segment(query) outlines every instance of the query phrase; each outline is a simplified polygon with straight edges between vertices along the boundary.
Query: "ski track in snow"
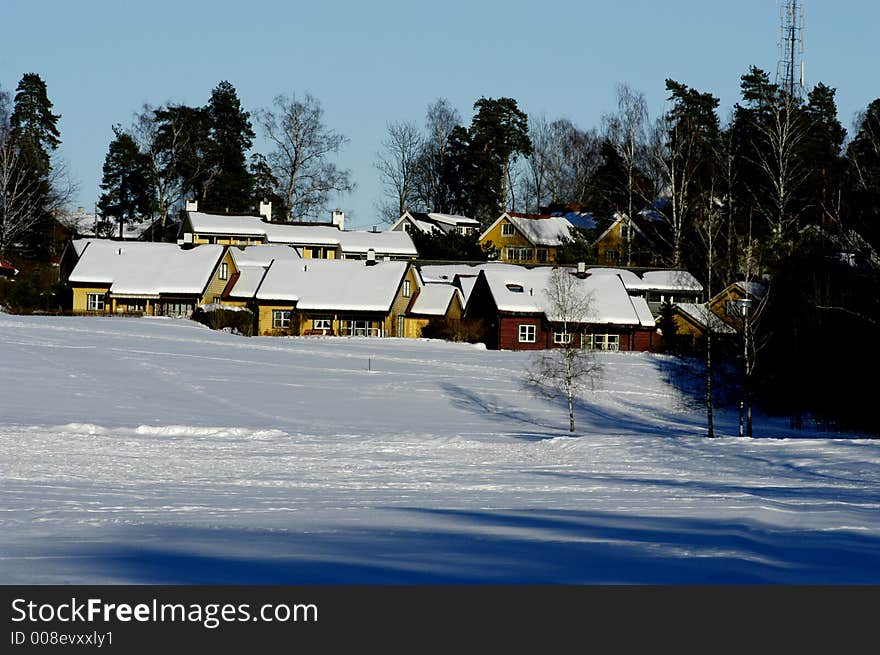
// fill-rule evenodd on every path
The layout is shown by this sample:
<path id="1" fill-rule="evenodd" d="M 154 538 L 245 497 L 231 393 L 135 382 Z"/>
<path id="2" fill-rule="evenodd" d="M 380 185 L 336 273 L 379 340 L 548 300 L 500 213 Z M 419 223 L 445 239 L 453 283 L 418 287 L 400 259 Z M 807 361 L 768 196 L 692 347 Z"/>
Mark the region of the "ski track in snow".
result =
<path id="1" fill-rule="evenodd" d="M 718 410 L 719 439 L 704 439 L 703 415 L 666 381 L 663 356 L 608 352 L 598 388 L 578 401 L 576 434 L 569 435 L 564 407 L 531 397 L 518 381 L 529 355 L 428 340 L 317 338 L 241 338 L 185 321 L 158 319 L 17 317 L 0 314 L 0 348 L 7 382 L 0 391 L 0 583 L 390 584 L 481 583 L 756 583 L 851 584 L 880 583 L 880 441 L 849 435 L 791 432 L 781 420 L 758 416 L 755 439 L 737 439 L 738 414 Z"/>

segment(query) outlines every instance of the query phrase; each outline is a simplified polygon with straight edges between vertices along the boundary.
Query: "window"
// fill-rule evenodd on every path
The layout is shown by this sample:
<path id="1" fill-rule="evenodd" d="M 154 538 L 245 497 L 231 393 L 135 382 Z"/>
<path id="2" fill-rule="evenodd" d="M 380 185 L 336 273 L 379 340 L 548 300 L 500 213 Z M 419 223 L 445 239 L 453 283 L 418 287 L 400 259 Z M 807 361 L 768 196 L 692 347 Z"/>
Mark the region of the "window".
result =
<path id="1" fill-rule="evenodd" d="M 312 330 L 321 330 L 330 331 L 332 328 L 332 319 L 329 317 L 314 317 L 312 320 Z"/>
<path id="2" fill-rule="evenodd" d="M 737 318 L 742 318 L 741 306 L 739 302 L 735 300 L 725 300 L 725 313 L 728 317 Z"/>
<path id="3" fill-rule="evenodd" d="M 531 261 L 533 252 L 531 248 L 507 247 L 507 257 L 508 261 Z"/>
<path id="4" fill-rule="evenodd" d="M 127 300 L 124 309 L 126 313 L 140 313 L 142 314 L 146 312 L 146 300 Z"/>
<path id="5" fill-rule="evenodd" d="M 619 351 L 619 344 L 620 336 L 615 334 L 588 334 L 584 336 L 583 343 L 585 347 L 592 350 L 613 351 Z"/>
<path id="6" fill-rule="evenodd" d="M 403 287 L 403 296 L 406 297 L 410 297 L 411 293 L 411 282 L 408 280 L 404 280 Z"/>
<path id="7" fill-rule="evenodd" d="M 382 337 L 382 331 L 381 327 L 374 327 L 373 321 L 365 320 L 359 320 L 348 319 L 340 321 L 340 333 L 345 336 L 357 336 Z"/>
<path id="8" fill-rule="evenodd" d="M 613 264 L 617 264 L 619 260 L 619 255 L 617 251 L 608 250 L 605 254 L 605 259 L 606 263 Z"/>
<path id="9" fill-rule="evenodd" d="M 501 226 L 501 232 L 502 236 L 507 237 L 511 237 L 515 235 L 515 229 L 512 223 L 503 223 Z"/>
<path id="10" fill-rule="evenodd" d="M 536 326 L 533 325 L 522 324 L 518 326 L 518 339 L 520 343 L 536 343 Z"/>
<path id="11" fill-rule="evenodd" d="M 554 332 L 553 340 L 554 344 L 570 344 L 572 341 L 572 334 L 565 332 Z"/>
<path id="12" fill-rule="evenodd" d="M 228 263 L 224 262 L 220 264 L 219 275 L 220 280 L 228 280 Z"/>
<path id="13" fill-rule="evenodd" d="M 405 337 L 405 317 L 402 315 L 398 315 L 396 328 L 397 328 L 396 336 L 401 337 Z"/>
<path id="14" fill-rule="evenodd" d="M 273 328 L 278 329 L 290 329 L 291 310 L 273 310 L 272 314 L 273 320 Z"/>
<path id="15" fill-rule="evenodd" d="M 505 286 L 510 292 L 517 293 L 524 293 L 524 287 L 520 284 L 513 283 L 509 283 Z"/>
<path id="16" fill-rule="evenodd" d="M 89 293 L 87 297 L 87 311 L 104 311 L 105 307 L 105 294 L 97 293 Z"/>
<path id="17" fill-rule="evenodd" d="M 542 263 L 547 262 L 548 257 L 548 253 L 547 249 L 543 248 L 539 248 L 536 252 L 537 256 L 537 261 Z"/>
<path id="18" fill-rule="evenodd" d="M 213 296 L 212 303 L 213 304 L 221 304 L 221 296 Z"/>

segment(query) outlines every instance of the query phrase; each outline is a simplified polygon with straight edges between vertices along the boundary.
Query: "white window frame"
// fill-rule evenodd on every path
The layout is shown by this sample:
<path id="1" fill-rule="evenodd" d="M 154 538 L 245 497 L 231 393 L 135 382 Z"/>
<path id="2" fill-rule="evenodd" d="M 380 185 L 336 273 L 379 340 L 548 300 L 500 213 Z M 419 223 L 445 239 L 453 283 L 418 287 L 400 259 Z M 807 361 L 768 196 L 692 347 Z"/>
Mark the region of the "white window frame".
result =
<path id="1" fill-rule="evenodd" d="M 502 223 L 501 228 L 501 237 L 510 237 L 515 236 L 516 231 L 514 225 L 511 223 Z"/>
<path id="2" fill-rule="evenodd" d="M 615 352 L 620 350 L 620 334 L 605 334 L 591 333 L 584 335 L 584 342 L 588 350 L 607 351 L 613 351 Z"/>
<path id="3" fill-rule="evenodd" d="M 411 284 L 410 280 L 404 280 L 403 285 L 403 294 L 402 292 L 403 297 L 410 297 L 411 293 Z"/>
<path id="4" fill-rule="evenodd" d="M 507 247 L 507 259 L 510 261 L 531 261 L 533 256 L 533 249 L 526 247 Z"/>
<path id="5" fill-rule="evenodd" d="M 545 248 L 537 248 L 536 251 L 536 258 L 538 262 L 544 263 L 548 261 L 549 251 Z"/>
<path id="6" fill-rule="evenodd" d="M 290 327 L 292 310 L 272 310 L 272 315 L 273 329 L 289 329 Z"/>
<path id="7" fill-rule="evenodd" d="M 518 343 L 536 343 L 537 330 L 535 324 L 518 324 Z"/>
<path id="8" fill-rule="evenodd" d="M 328 331 L 332 330 L 332 318 L 328 316 L 318 316 L 312 318 L 312 330 L 324 330 Z"/>
<path id="9" fill-rule="evenodd" d="M 572 343 L 572 333 L 563 331 L 554 331 L 553 336 L 553 344 L 563 345 Z"/>
<path id="10" fill-rule="evenodd" d="M 346 336 L 382 337 L 382 328 L 371 326 L 375 321 L 367 319 L 344 319 L 340 321 L 340 335 Z"/>
<path id="11" fill-rule="evenodd" d="M 105 311 L 106 299 L 104 293 L 89 293 L 87 296 L 87 311 Z"/>
<path id="12" fill-rule="evenodd" d="M 220 264 L 219 275 L 219 280 L 228 280 L 228 263 L 223 262 Z"/>

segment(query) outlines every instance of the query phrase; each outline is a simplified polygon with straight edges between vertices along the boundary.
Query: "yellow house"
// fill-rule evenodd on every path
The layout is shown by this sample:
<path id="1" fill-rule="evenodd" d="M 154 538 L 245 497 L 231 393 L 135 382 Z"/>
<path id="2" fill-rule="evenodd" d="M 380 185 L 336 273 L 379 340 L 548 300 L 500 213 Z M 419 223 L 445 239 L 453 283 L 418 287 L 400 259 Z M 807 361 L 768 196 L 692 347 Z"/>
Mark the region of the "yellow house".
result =
<path id="1" fill-rule="evenodd" d="M 738 281 L 731 284 L 708 301 L 708 306 L 711 311 L 728 325 L 738 332 L 743 329 L 743 306 L 750 303 L 753 305 L 763 297 L 766 289 L 762 284 Z"/>
<path id="2" fill-rule="evenodd" d="M 420 338 L 422 334 L 422 329 L 427 326 L 431 319 L 443 317 L 452 320 L 461 320 L 464 308 L 464 303 L 461 290 L 450 284 L 439 284 L 432 283 L 422 285 L 412 299 L 407 310 L 405 337 Z"/>
<path id="3" fill-rule="evenodd" d="M 571 236 L 572 225 L 564 217 L 558 216 L 523 214 L 511 212 L 505 212 L 479 236 L 479 244 L 485 248 L 494 247 L 500 261 L 519 264 L 555 264 L 558 259 L 558 251 L 564 240 Z"/>
<path id="4" fill-rule="evenodd" d="M 253 295 L 252 305 L 256 305 L 259 335 L 310 335 L 383 337 L 388 336 L 406 336 L 406 311 L 418 286 L 415 270 L 409 262 L 365 260 L 318 260 L 274 261 L 268 268 Z"/>
<path id="5" fill-rule="evenodd" d="M 597 239 L 594 244 L 596 248 L 597 261 L 598 265 L 621 266 L 644 266 L 655 262 L 657 258 L 653 242 L 638 225 L 624 214 L 617 213 L 613 222 Z"/>
<path id="6" fill-rule="evenodd" d="M 190 316 L 196 306 L 212 299 L 222 287 L 221 274 L 230 275 L 224 247 L 215 245 L 184 250 L 173 243 L 123 242 L 95 239 L 86 244 L 68 278 L 73 292 L 73 312 L 85 314 L 128 314 L 174 316 Z"/>
<path id="7" fill-rule="evenodd" d="M 385 258 L 407 260 L 419 256 L 410 236 L 404 232 L 389 232 L 354 230 L 344 230 L 344 214 L 338 211 L 333 213 L 333 223 L 275 223 L 267 221 L 265 217 L 246 215 L 225 215 L 200 212 L 190 208 L 186 213 L 178 235 L 178 244 L 185 245 L 217 244 L 221 245 L 244 246 L 267 244 L 278 244 L 295 248 L 304 259 L 365 259 L 372 253 L 379 259 Z"/>

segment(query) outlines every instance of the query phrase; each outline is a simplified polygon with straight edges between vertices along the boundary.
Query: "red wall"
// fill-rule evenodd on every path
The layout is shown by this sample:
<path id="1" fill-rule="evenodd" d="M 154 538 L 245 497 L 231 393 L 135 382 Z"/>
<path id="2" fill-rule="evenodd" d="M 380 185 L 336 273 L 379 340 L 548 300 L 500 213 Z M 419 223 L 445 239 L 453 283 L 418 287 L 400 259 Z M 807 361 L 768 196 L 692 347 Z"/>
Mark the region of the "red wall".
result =
<path id="1" fill-rule="evenodd" d="M 554 347 L 552 329 L 543 321 L 542 317 L 528 316 L 500 316 L 498 322 L 498 348 L 505 350 L 540 350 Z M 640 328 L 612 327 L 596 326 L 591 332 L 603 334 L 620 334 L 620 351 L 649 351 L 657 338 L 655 330 Z M 520 343 L 518 339 L 519 326 L 525 324 L 536 326 L 536 343 Z M 575 345 L 580 345 L 578 342 L 579 336 L 575 335 Z"/>

